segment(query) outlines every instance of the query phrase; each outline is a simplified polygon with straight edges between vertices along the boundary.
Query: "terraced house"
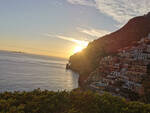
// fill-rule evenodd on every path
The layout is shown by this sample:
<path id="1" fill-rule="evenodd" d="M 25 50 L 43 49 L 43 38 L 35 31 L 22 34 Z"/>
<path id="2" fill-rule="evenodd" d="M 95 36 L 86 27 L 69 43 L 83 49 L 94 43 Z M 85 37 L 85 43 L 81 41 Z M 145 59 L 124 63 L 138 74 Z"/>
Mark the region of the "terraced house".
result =
<path id="1" fill-rule="evenodd" d="M 101 59 L 98 67 L 95 72 L 91 73 L 87 81 L 88 81 L 89 86 L 97 91 L 107 91 L 113 94 L 127 97 L 128 99 L 128 93 L 130 92 L 135 93 L 139 95 L 143 95 L 144 94 L 143 79 L 146 75 L 147 77 L 147 65 L 150 64 L 150 33 L 147 37 L 143 38 L 137 42 L 133 42 L 135 43 L 131 46 L 120 49 L 119 49 L 117 54 L 112 56 L 108 56 Z"/>

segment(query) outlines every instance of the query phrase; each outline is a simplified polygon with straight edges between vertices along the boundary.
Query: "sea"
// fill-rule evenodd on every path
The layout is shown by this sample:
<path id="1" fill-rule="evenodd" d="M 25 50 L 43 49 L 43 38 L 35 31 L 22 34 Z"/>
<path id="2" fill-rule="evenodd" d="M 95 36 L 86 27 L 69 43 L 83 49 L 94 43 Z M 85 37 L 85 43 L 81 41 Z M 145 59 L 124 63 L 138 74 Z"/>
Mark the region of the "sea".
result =
<path id="1" fill-rule="evenodd" d="M 67 90 L 65 91 L 70 91 L 73 89 L 78 87 L 78 79 L 79 75 L 76 73 L 65 69 L 66 67 L 66 63 L 69 62 L 65 59 L 58 58 L 54 57 L 44 56 L 29 54 L 18 52 L 0 51 L 0 92 L 9 91 L 31 91 L 35 89 L 40 88 L 41 90 L 60 91 Z"/>

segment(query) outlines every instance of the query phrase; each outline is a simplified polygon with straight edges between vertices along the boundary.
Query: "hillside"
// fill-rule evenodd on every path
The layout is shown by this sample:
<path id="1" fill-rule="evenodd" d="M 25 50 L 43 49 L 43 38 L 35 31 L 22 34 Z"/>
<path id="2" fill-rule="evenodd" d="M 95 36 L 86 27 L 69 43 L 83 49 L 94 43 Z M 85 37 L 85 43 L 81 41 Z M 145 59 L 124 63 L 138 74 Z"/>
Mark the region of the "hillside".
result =
<path id="1" fill-rule="evenodd" d="M 80 73 L 80 77 L 79 80 L 80 86 L 84 84 L 84 80 L 86 80 L 90 73 L 97 68 L 100 59 L 105 56 L 110 55 L 117 53 L 118 49 L 120 49 L 129 46 L 134 45 L 134 42 L 138 41 L 142 38 L 147 36 L 150 32 L 150 13 L 147 14 L 147 15 L 136 17 L 130 20 L 129 21 L 127 24 L 117 31 L 105 36 L 99 38 L 99 39 L 92 41 L 94 42 L 89 43 L 88 47 L 81 52 L 79 53 L 73 54 L 75 55 L 71 56 L 69 61 L 71 65 L 70 64 L 71 69 L 76 71 Z"/>

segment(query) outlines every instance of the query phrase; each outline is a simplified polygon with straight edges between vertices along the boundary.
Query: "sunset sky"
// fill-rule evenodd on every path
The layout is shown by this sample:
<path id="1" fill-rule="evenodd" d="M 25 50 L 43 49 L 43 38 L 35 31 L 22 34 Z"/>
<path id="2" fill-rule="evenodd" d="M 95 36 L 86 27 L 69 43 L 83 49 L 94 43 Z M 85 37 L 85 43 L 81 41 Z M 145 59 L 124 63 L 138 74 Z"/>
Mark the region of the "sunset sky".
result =
<path id="1" fill-rule="evenodd" d="M 19 51 L 30 53 L 45 55 L 55 56 L 68 58 L 69 56 L 87 46 L 88 42 L 93 40 L 106 34 L 114 31 L 118 29 L 126 23 L 130 18 L 148 13 L 150 10 L 150 0 L 0 0 L 0 50 L 4 50 Z"/>

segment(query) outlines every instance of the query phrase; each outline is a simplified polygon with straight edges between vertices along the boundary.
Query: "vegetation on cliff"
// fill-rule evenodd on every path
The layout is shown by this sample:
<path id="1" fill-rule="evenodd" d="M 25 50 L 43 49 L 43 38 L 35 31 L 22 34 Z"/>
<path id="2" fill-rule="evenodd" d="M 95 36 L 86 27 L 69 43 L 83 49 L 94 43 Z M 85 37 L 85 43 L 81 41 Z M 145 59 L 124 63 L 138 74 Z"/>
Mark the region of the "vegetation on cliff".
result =
<path id="1" fill-rule="evenodd" d="M 31 92 L 15 92 L 13 93 L 9 92 L 5 92 L 0 94 L 0 113 L 150 113 L 150 105 L 137 102 L 129 102 L 124 99 L 117 97 L 112 96 L 108 94 L 100 95 L 99 94 L 88 91 L 87 92 L 83 92 L 79 89 L 69 92 L 64 91 L 62 92 L 42 91 L 38 89 L 35 90 Z"/>

